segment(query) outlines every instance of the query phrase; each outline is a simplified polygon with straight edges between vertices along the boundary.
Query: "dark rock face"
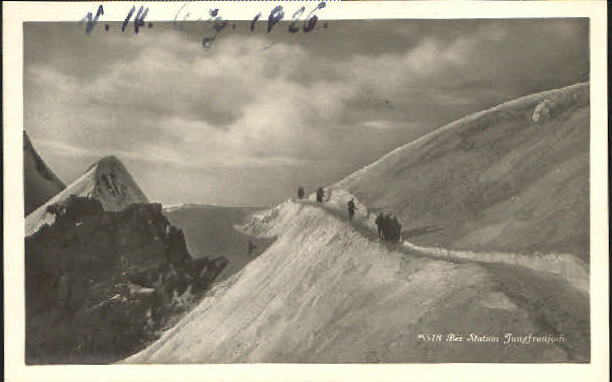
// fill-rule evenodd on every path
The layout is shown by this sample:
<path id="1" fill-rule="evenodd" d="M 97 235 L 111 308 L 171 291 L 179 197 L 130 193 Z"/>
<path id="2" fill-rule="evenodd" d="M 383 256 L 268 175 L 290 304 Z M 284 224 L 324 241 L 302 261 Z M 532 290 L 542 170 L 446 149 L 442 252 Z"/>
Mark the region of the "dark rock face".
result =
<path id="1" fill-rule="evenodd" d="M 55 195 L 65 188 L 64 184 L 46 164 L 34 148 L 26 132 L 24 130 L 23 135 L 24 178 L 24 214 L 27 215 Z"/>
<path id="2" fill-rule="evenodd" d="M 51 205 L 48 210 L 57 216 L 54 225 L 45 225 L 36 233 L 26 238 L 25 248 L 26 274 L 26 360 L 27 364 L 72 363 L 110 363 L 128 356 L 159 335 L 161 330 L 168 326 L 173 318 L 188 308 L 191 303 L 199 299 L 228 263 L 225 258 L 203 258 L 194 260 L 188 252 L 182 231 L 171 225 L 164 215 L 159 204 L 135 204 L 119 212 L 105 212 L 96 199 L 73 196 L 61 204 Z"/>

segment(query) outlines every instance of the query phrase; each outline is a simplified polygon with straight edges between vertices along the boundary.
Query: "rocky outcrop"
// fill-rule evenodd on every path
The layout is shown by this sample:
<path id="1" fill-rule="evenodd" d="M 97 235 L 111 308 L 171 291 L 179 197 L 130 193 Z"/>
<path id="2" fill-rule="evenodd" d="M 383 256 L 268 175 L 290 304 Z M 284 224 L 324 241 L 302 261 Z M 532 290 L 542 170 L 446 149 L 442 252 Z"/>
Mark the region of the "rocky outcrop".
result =
<path id="1" fill-rule="evenodd" d="M 532 114 L 531 119 L 535 124 L 544 123 L 556 118 L 563 113 L 567 113 L 589 104 L 589 86 L 583 86 L 570 91 L 555 92 L 536 105 Z"/>
<path id="2" fill-rule="evenodd" d="M 260 254 L 271 244 L 270 240 L 252 237 L 242 232 L 240 227 L 249 215 L 263 208 L 251 207 L 238 207 L 216 206 L 193 204 L 184 204 L 179 206 L 164 207 L 164 213 L 172 224 L 183 230 L 189 252 L 196 258 L 204 257 L 213 254 L 226 258 L 229 262 L 217 280 L 221 281 L 230 277 L 239 271 Z"/>
<path id="3" fill-rule="evenodd" d="M 26 238 L 25 248 L 26 272 L 26 363 L 31 364 L 64 363 L 110 363 L 131 354 L 153 339 L 193 302 L 197 301 L 227 265 L 225 258 L 207 258 L 193 259 L 187 250 L 183 232 L 170 224 L 162 212 L 161 205 L 146 203 L 133 204 L 121 211 L 105 211 L 101 203 L 93 198 L 72 196 L 61 202 L 47 207 L 47 212 L 56 216 L 53 225 L 45 224 L 35 233 Z"/>

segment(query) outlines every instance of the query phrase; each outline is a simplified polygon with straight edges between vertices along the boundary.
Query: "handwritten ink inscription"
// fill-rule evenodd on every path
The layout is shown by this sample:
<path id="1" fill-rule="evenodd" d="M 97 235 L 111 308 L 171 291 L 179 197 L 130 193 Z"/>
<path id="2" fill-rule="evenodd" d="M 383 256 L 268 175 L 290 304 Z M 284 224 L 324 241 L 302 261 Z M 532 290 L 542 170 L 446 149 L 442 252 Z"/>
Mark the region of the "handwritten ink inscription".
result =
<path id="1" fill-rule="evenodd" d="M 222 31 L 229 25 L 229 21 L 221 18 L 219 9 L 215 8 L 208 10 L 208 19 L 204 20 L 201 17 L 195 20 L 191 19 L 191 12 L 186 10 L 184 5 L 176 14 L 173 22 L 174 28 L 178 30 L 182 29 L 181 22 L 192 21 L 202 21 L 212 26 L 211 30 L 212 34 L 203 36 L 202 41 L 203 47 L 207 48 L 211 47 L 213 43 Z M 287 29 L 291 33 L 296 33 L 302 30 L 304 34 L 315 30 L 319 17 L 315 12 L 326 7 L 326 2 L 319 2 L 307 15 L 303 20 L 302 17 L 306 12 L 306 8 L 304 5 L 291 15 Z M 129 11 L 122 24 L 121 31 L 125 32 L 134 15 L 133 23 L 134 33 L 139 33 L 140 29 L 146 25 L 145 19 L 149 12 L 149 7 L 139 6 L 138 11 L 134 5 Z M 88 12 L 81 22 L 85 22 L 85 31 L 88 35 L 92 32 L 104 14 L 104 8 L 101 3 L 97 9 L 96 13 Z M 274 29 L 277 24 L 285 19 L 285 12 L 283 6 L 279 5 L 272 9 L 267 18 L 266 32 L 269 33 Z M 255 32 L 257 24 L 262 16 L 261 11 L 252 18 L 250 26 L 250 30 Z M 110 28 L 110 24 L 106 23 L 103 27 L 107 32 Z M 154 23 L 149 22 L 147 27 L 152 28 Z M 232 29 L 235 29 L 235 24 L 232 24 Z M 324 28 L 328 25 L 324 24 Z"/>

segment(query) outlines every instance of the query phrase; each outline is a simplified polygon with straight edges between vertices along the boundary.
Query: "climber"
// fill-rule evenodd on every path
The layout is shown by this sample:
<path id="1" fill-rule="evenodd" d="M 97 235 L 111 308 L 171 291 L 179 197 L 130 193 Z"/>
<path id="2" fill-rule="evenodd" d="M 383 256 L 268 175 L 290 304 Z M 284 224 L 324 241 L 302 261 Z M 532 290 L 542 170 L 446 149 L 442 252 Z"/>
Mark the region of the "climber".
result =
<path id="1" fill-rule="evenodd" d="M 258 248 L 257 247 L 249 238 L 248 243 L 248 255 L 251 256 L 254 250 Z"/>
<path id="2" fill-rule="evenodd" d="M 391 228 L 392 222 L 391 218 L 389 214 L 383 214 L 381 225 L 382 231 L 382 239 L 385 240 L 390 240 L 391 238 Z"/>
<path id="3" fill-rule="evenodd" d="M 316 197 L 317 203 L 322 203 L 323 201 L 324 191 L 322 187 L 319 187 L 316 192 Z"/>
<path id="4" fill-rule="evenodd" d="M 302 199 L 304 196 L 305 192 L 303 187 L 301 186 L 300 186 L 297 191 L 298 197 L 298 199 Z"/>
<path id="5" fill-rule="evenodd" d="M 353 199 L 351 197 L 351 200 L 347 203 L 349 216 L 349 220 L 352 220 L 353 217 L 355 212 L 356 207 Z"/>
<path id="6" fill-rule="evenodd" d="M 393 240 L 396 241 L 400 241 L 401 229 L 401 225 L 397 217 L 394 217 L 393 220 Z"/>
<path id="7" fill-rule="evenodd" d="M 383 239 L 383 227 L 384 215 L 381 211 L 375 220 L 375 223 L 377 227 L 378 235 L 379 239 Z"/>
<path id="8" fill-rule="evenodd" d="M 394 219 L 393 215 L 389 214 L 388 216 L 386 228 L 387 231 L 385 236 L 388 241 L 394 241 L 395 239 L 395 228 Z"/>

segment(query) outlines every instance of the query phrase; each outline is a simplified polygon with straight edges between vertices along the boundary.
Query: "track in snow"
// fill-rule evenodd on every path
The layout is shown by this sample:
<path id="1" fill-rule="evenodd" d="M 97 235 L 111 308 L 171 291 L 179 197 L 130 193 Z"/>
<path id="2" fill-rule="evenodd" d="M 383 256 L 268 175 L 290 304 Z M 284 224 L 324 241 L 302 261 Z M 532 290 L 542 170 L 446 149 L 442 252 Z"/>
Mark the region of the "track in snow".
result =
<path id="1" fill-rule="evenodd" d="M 342 190 L 333 190 L 334 198 L 322 204 L 307 200 L 290 201 L 253 217 L 242 229 L 256 237 L 278 237 L 274 244 L 235 275 L 215 286 L 199 305 L 159 339 L 141 352 L 126 359 L 124 363 L 196 363 L 289 362 L 293 363 L 432 362 L 589 362 L 589 294 L 575 287 L 559 273 L 540 271 L 526 266 L 496 262 L 499 257 L 483 256 L 483 262 L 474 256 L 436 256 L 438 249 L 411 247 L 405 243 L 378 242 L 371 214 L 357 200 L 358 210 L 352 224 L 348 224 L 346 204 L 351 195 Z M 417 341 L 418 333 L 488 333 L 502 336 L 510 331 L 515 335 L 563 335 L 568 339 L 566 343 L 522 345 L 482 344 L 438 344 Z"/>
<path id="2" fill-rule="evenodd" d="M 563 346 L 572 360 L 578 361 L 590 353 L 589 292 L 589 277 L 587 269 L 580 259 L 570 254 L 558 254 L 536 255 L 514 254 L 496 252 L 488 253 L 416 246 L 408 241 L 394 242 L 380 241 L 371 219 L 371 215 L 365 206 L 361 205 L 361 219 L 356 215 L 353 221 L 348 221 L 348 212 L 342 212 L 339 208 L 326 202 L 318 203 L 308 200 L 299 200 L 294 202 L 318 208 L 351 225 L 367 239 L 378 242 L 390 250 L 402 253 L 407 256 L 419 256 L 456 263 L 475 263 L 481 265 L 502 284 L 507 295 L 519 306 L 526 309 L 540 324 L 549 329 L 551 333 L 562 334 L 573 334 L 573 343 Z"/>

